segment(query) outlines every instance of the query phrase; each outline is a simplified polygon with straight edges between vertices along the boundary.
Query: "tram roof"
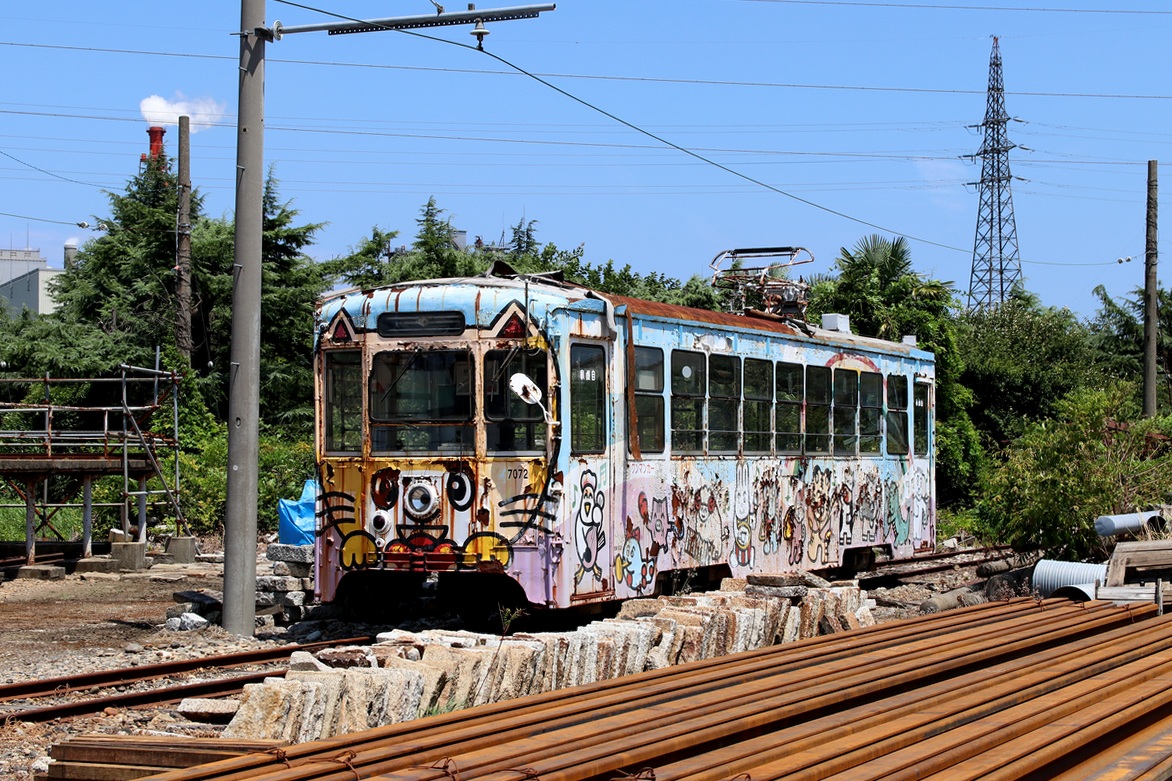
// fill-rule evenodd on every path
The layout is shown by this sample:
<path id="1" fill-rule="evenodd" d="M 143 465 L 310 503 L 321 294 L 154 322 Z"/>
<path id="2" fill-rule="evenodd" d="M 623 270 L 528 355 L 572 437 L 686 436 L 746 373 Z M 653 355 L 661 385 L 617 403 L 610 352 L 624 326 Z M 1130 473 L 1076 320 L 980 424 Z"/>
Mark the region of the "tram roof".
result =
<path id="1" fill-rule="evenodd" d="M 482 276 L 411 281 L 370 289 L 341 290 L 323 297 L 319 304 L 323 319 L 328 319 L 340 309 L 353 307 L 359 299 L 362 307 L 369 314 L 400 309 L 404 295 L 413 296 L 417 305 L 451 303 L 450 289 L 457 286 L 481 290 L 488 288 L 514 290 L 528 288 L 531 304 L 552 310 L 565 307 L 601 311 L 603 301 L 611 302 L 616 316 L 629 315 L 665 321 L 690 322 L 722 328 L 780 334 L 797 339 L 904 355 L 922 360 L 932 360 L 933 354 L 913 344 L 868 337 L 842 331 L 822 328 L 812 323 L 754 310 L 741 314 L 709 310 L 651 301 L 593 290 L 547 275 L 494 274 L 491 269 Z"/>

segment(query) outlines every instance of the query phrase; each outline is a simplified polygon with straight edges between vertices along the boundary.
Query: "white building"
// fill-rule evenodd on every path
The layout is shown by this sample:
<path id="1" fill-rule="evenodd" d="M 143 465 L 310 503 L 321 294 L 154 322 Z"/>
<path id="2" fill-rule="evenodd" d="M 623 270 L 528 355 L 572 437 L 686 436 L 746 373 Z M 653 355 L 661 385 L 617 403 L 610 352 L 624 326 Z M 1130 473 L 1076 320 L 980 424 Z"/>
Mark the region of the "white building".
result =
<path id="1" fill-rule="evenodd" d="M 47 259 L 41 256 L 39 249 L 0 249 L 0 302 L 7 308 L 9 316 L 19 316 L 25 308 L 36 314 L 46 314 L 55 310 L 56 306 L 49 291 L 49 282 L 63 272 L 61 268 L 49 268 Z M 70 252 L 76 253 L 76 245 L 67 245 L 65 249 L 67 261 L 71 259 Z"/>

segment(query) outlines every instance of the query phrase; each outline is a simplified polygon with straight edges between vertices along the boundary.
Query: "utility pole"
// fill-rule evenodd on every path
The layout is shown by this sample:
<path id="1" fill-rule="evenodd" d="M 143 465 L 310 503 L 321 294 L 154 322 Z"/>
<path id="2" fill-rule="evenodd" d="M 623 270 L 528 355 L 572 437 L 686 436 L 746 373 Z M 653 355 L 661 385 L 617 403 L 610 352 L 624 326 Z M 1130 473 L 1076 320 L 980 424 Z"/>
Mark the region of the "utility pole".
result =
<path id="1" fill-rule="evenodd" d="M 1143 417 L 1153 418 L 1157 413 L 1157 352 L 1159 337 L 1157 270 L 1157 160 L 1148 160 L 1147 193 L 1144 297 L 1145 301 L 1144 332 L 1144 371 L 1143 386 L 1144 396 Z"/>
<path id="2" fill-rule="evenodd" d="M 239 88 L 232 314 L 229 377 L 228 451 L 225 536 L 223 627 L 234 634 L 252 636 L 255 632 L 255 602 L 256 580 L 261 272 L 263 227 L 263 140 L 265 43 L 272 35 L 264 26 L 265 0 L 241 0 Z"/>
<path id="3" fill-rule="evenodd" d="M 191 217 L 190 212 L 192 188 L 190 166 L 190 121 L 188 116 L 180 116 L 178 120 L 179 134 L 177 243 L 176 252 L 176 293 L 177 301 L 176 342 L 179 351 L 190 369 L 192 361 L 193 343 L 191 325 Z"/>
<path id="4" fill-rule="evenodd" d="M 265 0 L 242 0 L 241 6 L 236 196 L 235 201 L 235 250 L 232 325 L 229 377 L 229 410 L 223 620 L 224 628 L 238 635 L 254 635 L 255 627 L 256 560 L 262 240 L 263 236 L 264 86 L 265 44 L 290 33 L 324 31 L 333 34 L 430 27 L 474 23 L 478 49 L 488 34 L 483 22 L 533 18 L 556 7 L 553 3 L 478 11 L 472 5 L 465 11 L 417 16 L 287 27 L 276 21 L 271 28 L 265 27 Z"/>

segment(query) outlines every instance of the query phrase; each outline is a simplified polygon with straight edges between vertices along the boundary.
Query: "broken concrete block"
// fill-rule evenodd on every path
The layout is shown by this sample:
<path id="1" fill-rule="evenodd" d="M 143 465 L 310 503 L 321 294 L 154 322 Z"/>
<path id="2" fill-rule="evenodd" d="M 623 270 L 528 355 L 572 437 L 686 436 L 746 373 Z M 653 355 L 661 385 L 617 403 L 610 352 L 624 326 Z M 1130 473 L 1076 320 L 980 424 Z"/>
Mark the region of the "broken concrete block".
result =
<path id="1" fill-rule="evenodd" d="M 228 724 L 239 708 L 240 700 L 221 698 L 184 698 L 177 707 L 177 712 L 183 717 L 196 722 L 220 724 Z"/>
<path id="2" fill-rule="evenodd" d="M 269 560 L 309 564 L 314 564 L 314 549 L 312 545 L 294 545 L 274 543 L 267 546 L 266 556 Z"/>

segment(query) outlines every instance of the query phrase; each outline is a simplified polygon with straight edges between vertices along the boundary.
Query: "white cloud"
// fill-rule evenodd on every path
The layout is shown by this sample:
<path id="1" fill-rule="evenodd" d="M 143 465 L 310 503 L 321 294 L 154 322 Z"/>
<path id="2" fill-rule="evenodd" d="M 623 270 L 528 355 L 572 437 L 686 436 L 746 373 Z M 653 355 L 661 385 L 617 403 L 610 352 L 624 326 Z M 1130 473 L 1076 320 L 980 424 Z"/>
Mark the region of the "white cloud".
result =
<path id="1" fill-rule="evenodd" d="M 201 98 L 189 99 L 177 92 L 175 100 L 169 100 L 153 94 L 140 102 L 140 109 L 143 117 L 150 125 L 178 125 L 178 116 L 189 116 L 191 133 L 212 126 L 223 119 L 225 115 L 225 106 L 211 98 Z"/>

